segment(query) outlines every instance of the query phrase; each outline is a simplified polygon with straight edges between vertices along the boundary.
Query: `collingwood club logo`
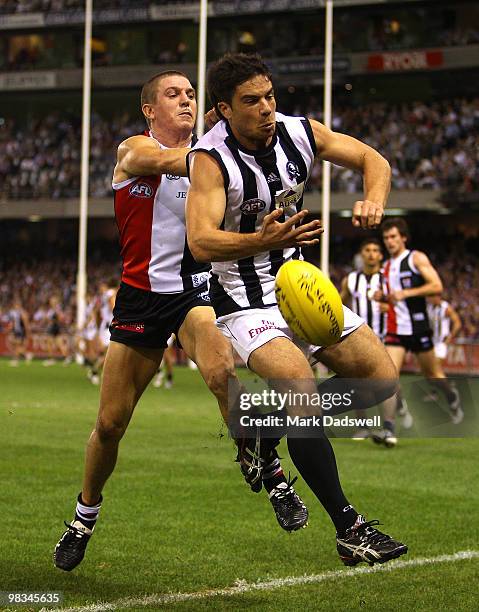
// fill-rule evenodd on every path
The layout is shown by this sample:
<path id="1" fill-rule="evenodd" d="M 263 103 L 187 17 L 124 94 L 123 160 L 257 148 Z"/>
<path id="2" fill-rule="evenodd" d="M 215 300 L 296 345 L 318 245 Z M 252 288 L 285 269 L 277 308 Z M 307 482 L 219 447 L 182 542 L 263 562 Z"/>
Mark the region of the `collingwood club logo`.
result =
<path id="1" fill-rule="evenodd" d="M 173 181 L 178 180 L 182 177 L 176 175 L 170 174 L 166 174 L 166 177 L 167 179 Z"/>
<path id="2" fill-rule="evenodd" d="M 289 177 L 292 181 L 300 177 L 300 174 L 298 166 L 295 162 L 291 161 L 288 161 L 286 167 Z"/>

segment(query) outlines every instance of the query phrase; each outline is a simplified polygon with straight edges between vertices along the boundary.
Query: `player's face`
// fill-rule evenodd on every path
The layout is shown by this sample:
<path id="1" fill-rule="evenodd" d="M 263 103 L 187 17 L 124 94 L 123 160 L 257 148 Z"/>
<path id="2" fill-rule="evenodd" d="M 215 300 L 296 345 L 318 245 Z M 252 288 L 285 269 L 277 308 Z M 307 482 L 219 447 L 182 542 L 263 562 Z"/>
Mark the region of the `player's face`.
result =
<path id="1" fill-rule="evenodd" d="M 196 121 L 197 107 L 195 92 L 189 80 L 180 75 L 173 75 L 162 78 L 158 81 L 157 88 L 156 103 L 152 105 L 144 105 L 149 107 L 151 125 L 154 127 L 155 123 L 159 123 L 163 126 L 167 125 L 178 128 L 192 130 Z"/>
<path id="2" fill-rule="evenodd" d="M 361 254 L 363 261 L 364 265 L 370 267 L 379 267 L 382 260 L 382 253 L 379 245 L 372 243 L 370 244 L 366 244 L 361 250 Z"/>
<path id="3" fill-rule="evenodd" d="M 394 227 L 383 232 L 383 241 L 386 248 L 389 254 L 394 257 L 402 252 L 406 246 L 406 238 L 400 234 L 398 228 Z"/>
<path id="4" fill-rule="evenodd" d="M 255 149 L 262 148 L 270 143 L 276 128 L 275 114 L 276 104 L 272 83 L 266 75 L 257 75 L 237 87 L 232 98 L 231 105 L 222 101 L 218 106 L 225 118 L 229 121 L 232 131 L 241 144 L 248 148 Z"/>
<path id="5" fill-rule="evenodd" d="M 428 300 L 432 305 L 439 306 L 441 303 L 441 295 L 431 295 L 433 296 L 428 296 Z"/>

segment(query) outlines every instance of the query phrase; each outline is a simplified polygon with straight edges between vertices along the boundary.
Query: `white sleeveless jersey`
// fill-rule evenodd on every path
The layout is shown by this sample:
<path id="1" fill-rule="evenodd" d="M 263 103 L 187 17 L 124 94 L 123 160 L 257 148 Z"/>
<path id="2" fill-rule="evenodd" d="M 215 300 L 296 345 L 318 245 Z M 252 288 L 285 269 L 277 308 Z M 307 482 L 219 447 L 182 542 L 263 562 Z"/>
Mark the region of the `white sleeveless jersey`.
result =
<path id="1" fill-rule="evenodd" d="M 423 335 L 431 332 L 428 320 L 425 297 L 415 297 L 402 300 L 389 306 L 387 322 L 387 333 L 395 335 Z M 398 257 L 389 259 L 385 264 L 383 270 L 384 281 L 387 293 L 421 286 L 425 283 L 424 279 L 413 263 L 413 251 L 406 249 Z"/>
<path id="2" fill-rule="evenodd" d="M 8 317 L 12 324 L 12 329 L 15 334 L 21 334 L 25 333 L 25 329 L 21 312 L 19 309 L 13 308 L 9 311 L 9 315 Z"/>
<path id="3" fill-rule="evenodd" d="M 379 303 L 373 299 L 373 294 L 378 290 L 383 290 L 383 281 L 381 272 L 377 272 L 371 275 L 368 275 L 361 271 L 354 271 L 348 274 L 347 281 L 348 290 L 351 296 L 351 309 L 365 320 L 369 326 L 380 339 L 384 338 L 386 331 L 387 314 L 382 312 Z"/>
<path id="4" fill-rule="evenodd" d="M 264 217 L 277 208 L 282 208 L 286 219 L 298 212 L 302 207 L 305 184 L 310 174 L 316 150 L 312 129 L 308 120 L 300 117 L 291 117 L 276 113 L 276 132 L 270 145 L 263 150 L 248 150 L 237 141 L 225 121 L 219 122 L 204 136 L 200 139 L 188 157 L 188 163 L 197 151 L 205 151 L 215 159 L 222 170 L 227 198 L 226 212 L 220 228 L 229 232 L 252 233 L 260 230 Z M 289 248 L 267 252 L 235 261 L 223 262 L 213 262 L 210 280 L 210 296 L 218 317 L 243 309 L 268 307 L 276 304 L 274 289 L 275 276 L 281 264 L 293 258 L 301 259 L 300 249 Z"/>
<path id="5" fill-rule="evenodd" d="M 427 308 L 428 315 L 433 334 L 433 342 L 435 345 L 443 342 L 450 335 L 451 327 L 451 323 L 450 319 L 446 314 L 449 307 L 449 303 L 442 299 L 440 305 L 435 305 L 428 303 Z"/>
<path id="6" fill-rule="evenodd" d="M 192 256 L 186 240 L 185 215 L 185 201 L 190 181 L 185 177 L 165 174 L 160 176 L 132 177 L 119 183 L 112 183 L 115 194 L 115 215 L 120 234 L 121 253 L 123 260 L 122 281 L 137 288 L 158 293 L 176 293 L 197 287 L 207 280 L 209 265 L 196 262 Z M 163 150 L 167 148 L 154 139 Z M 144 133 L 153 138 L 151 132 Z"/>
<path id="7" fill-rule="evenodd" d="M 111 298 L 115 295 L 116 291 L 113 287 L 103 292 L 101 296 L 100 313 L 101 322 L 100 325 L 101 328 L 109 327 L 113 317 L 111 302 Z"/>

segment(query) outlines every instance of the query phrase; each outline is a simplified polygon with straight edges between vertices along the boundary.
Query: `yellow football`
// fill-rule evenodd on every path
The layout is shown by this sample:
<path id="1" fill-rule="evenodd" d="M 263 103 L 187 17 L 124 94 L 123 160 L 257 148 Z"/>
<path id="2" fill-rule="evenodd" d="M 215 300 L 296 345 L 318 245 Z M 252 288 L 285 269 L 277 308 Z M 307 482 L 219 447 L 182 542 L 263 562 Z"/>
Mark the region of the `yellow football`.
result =
<path id="1" fill-rule="evenodd" d="M 334 344 L 340 339 L 344 324 L 343 307 L 339 293 L 331 281 L 315 266 L 307 262 L 298 260 L 291 260 L 281 266 L 276 276 L 275 292 L 277 301 L 281 314 L 294 334 L 308 343 L 321 346 L 328 346 Z"/>

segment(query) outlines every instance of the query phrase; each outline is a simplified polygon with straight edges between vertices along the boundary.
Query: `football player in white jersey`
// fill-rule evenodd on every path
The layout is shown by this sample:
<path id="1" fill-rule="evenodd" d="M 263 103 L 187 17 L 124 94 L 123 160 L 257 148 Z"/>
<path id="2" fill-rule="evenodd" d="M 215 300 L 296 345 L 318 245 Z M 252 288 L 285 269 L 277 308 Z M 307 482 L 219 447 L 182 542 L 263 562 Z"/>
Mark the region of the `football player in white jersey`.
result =
<path id="1" fill-rule="evenodd" d="M 185 199 L 189 184 L 186 178 L 186 155 L 191 144 L 196 116 L 196 93 L 185 74 L 167 70 L 151 78 L 143 87 L 141 95 L 142 110 L 149 128 L 144 134 L 131 137 L 120 144 L 113 179 L 115 194 L 115 213 L 119 229 L 123 264 L 122 280 L 116 299 L 109 343 L 101 383 L 99 415 L 87 447 L 83 486 L 77 501 L 75 517 L 54 549 L 54 564 L 65 571 L 73 570 L 82 560 L 101 507 L 103 487 L 114 469 L 120 441 L 126 430 L 137 402 L 159 368 L 169 336 L 174 333 L 187 354 L 196 364 L 208 387 L 216 397 L 224 420 L 228 418 L 228 394 L 237 394 L 241 388 L 235 373 L 232 346 L 216 328 L 214 312 L 210 305 L 207 283 L 209 265 L 195 262 L 188 248 L 185 235 Z M 281 527 L 289 532 L 305 525 L 308 517 L 306 508 L 284 476 L 276 451 L 273 447 L 265 451 L 260 481 L 250 484 L 257 492 L 264 485 Z M 249 482 L 248 465 L 246 469 L 245 479 Z"/>
<path id="2" fill-rule="evenodd" d="M 387 329 L 387 319 L 388 305 L 375 299 L 376 294 L 383 291 L 383 277 L 381 266 L 383 259 L 382 246 L 378 238 L 369 238 L 362 242 L 359 253 L 361 260 L 360 270 L 350 272 L 343 280 L 341 287 L 341 297 L 344 303 L 349 305 L 352 310 L 364 318 L 376 335 L 384 342 Z M 396 411 L 401 416 L 403 428 L 411 428 L 413 421 L 406 402 L 402 397 L 399 389 L 397 396 L 397 405 L 396 410 L 391 402 L 386 402 L 383 406 L 383 428 L 394 434 Z M 354 439 L 359 440 L 371 437 L 376 442 L 384 443 L 386 447 L 391 448 L 397 445 L 397 437 L 391 434 L 384 436 L 382 431 L 379 435 L 372 436 L 372 431 L 368 428 L 362 428 L 354 434 Z"/>
<path id="3" fill-rule="evenodd" d="M 386 300 L 389 306 L 387 332 L 385 341 L 387 350 L 399 374 L 407 351 L 411 351 L 415 356 L 423 375 L 436 387 L 443 392 L 448 402 L 452 423 L 457 424 L 463 420 L 463 413 L 459 393 L 447 378 L 440 362 L 435 355 L 432 339 L 432 332 L 427 314 L 426 297 L 442 292 L 443 288 L 440 277 L 425 253 L 408 249 L 409 231 L 406 221 L 400 217 L 385 220 L 381 228 L 383 241 L 390 258 L 384 265 L 385 292 L 383 296 L 379 291 L 375 297 L 380 300 Z M 382 433 L 384 440 L 395 433 L 385 429 Z M 391 403 L 395 399 L 387 399 Z"/>
<path id="4" fill-rule="evenodd" d="M 457 312 L 450 303 L 443 299 L 441 293 L 427 297 L 427 309 L 429 321 L 432 329 L 434 349 L 436 356 L 443 365 L 445 363 L 449 346 L 457 336 L 462 327 L 461 320 Z"/>
<path id="5" fill-rule="evenodd" d="M 295 339 L 279 312 L 274 294 L 274 274 L 282 262 L 300 257 L 301 246 L 317 244 L 321 228 L 318 221 L 301 224 L 308 211 L 301 210 L 303 190 L 316 156 L 363 172 L 365 188 L 364 199 L 354 203 L 353 222 L 356 227 L 371 228 L 380 224 L 390 187 L 390 168 L 388 162 L 375 150 L 351 137 L 333 132 L 318 122 L 277 113 L 270 71 L 258 55 L 228 54 L 210 67 L 208 74 L 208 92 L 221 121 L 199 141 L 189 156 L 191 186 L 187 198 L 187 234 L 191 250 L 196 260 L 212 262 L 212 279 L 210 293 L 218 319 L 217 324 L 251 370 L 264 379 L 274 381 L 276 390 L 313 397 L 318 391 L 306 354 L 311 349 Z M 332 447 L 322 427 L 320 417 L 317 429 L 300 428 L 286 438 L 290 455 L 300 473 L 328 513 L 336 529 L 338 553 L 344 564 L 385 562 L 407 552 L 407 547 L 378 531 L 353 508 L 342 491 Z M 372 379 L 384 381 L 384 398 L 395 392 L 397 375 L 394 366 L 380 341 L 358 316 L 345 307 L 345 326 L 341 342 L 323 349 L 315 348 L 322 362 L 340 375 L 350 378 L 366 378 L 372 388 Z M 291 399 L 287 408 L 296 415 L 301 408 Z"/>
<path id="6" fill-rule="evenodd" d="M 427 298 L 427 312 L 433 335 L 434 352 L 443 367 L 447 357 L 449 346 L 462 328 L 462 322 L 456 310 L 447 301 L 443 299 L 441 294 L 436 294 Z M 439 398 L 435 389 L 423 398 L 426 401 L 437 401 Z"/>

